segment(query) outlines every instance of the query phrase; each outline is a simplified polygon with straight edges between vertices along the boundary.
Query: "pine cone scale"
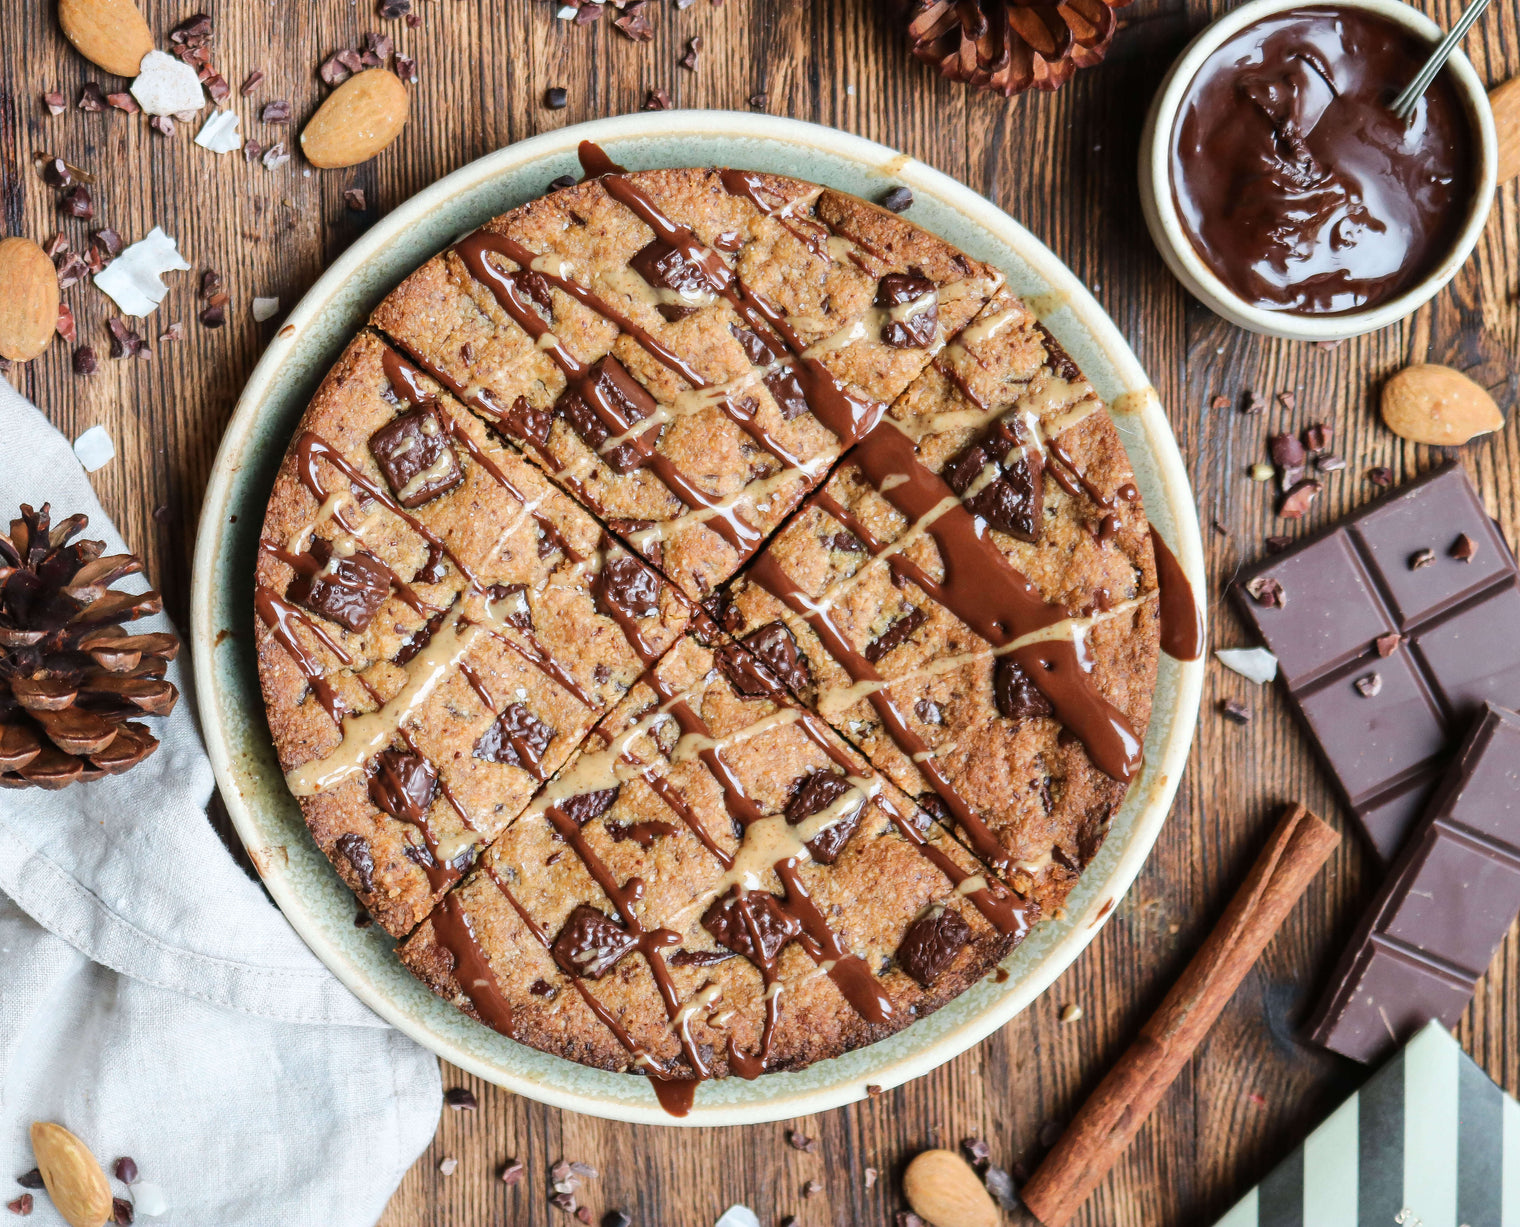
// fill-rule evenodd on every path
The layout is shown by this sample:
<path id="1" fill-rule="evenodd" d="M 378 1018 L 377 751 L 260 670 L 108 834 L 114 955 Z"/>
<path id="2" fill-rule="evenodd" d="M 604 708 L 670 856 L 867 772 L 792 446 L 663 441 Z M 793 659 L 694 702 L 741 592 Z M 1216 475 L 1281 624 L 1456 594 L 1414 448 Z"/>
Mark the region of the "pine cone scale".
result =
<path id="1" fill-rule="evenodd" d="M 56 789 L 128 770 L 156 750 L 159 741 L 134 717 L 169 714 L 180 694 L 164 675 L 180 646 L 176 635 L 160 632 L 131 635 L 121 624 L 162 610 L 158 592 L 125 593 L 110 586 L 144 568 L 132 554 L 106 555 L 103 542 L 73 539 L 89 524 L 86 517 L 76 514 L 52 526 L 47 505 L 37 512 L 24 504 L 8 535 L 0 535 L 0 767 L 0 786 Z"/>
<path id="2" fill-rule="evenodd" d="M 955 0 L 910 0 L 908 30 L 914 56 L 936 67 L 946 77 L 1007 96 L 1030 89 L 1053 90 L 1068 81 L 1077 69 L 1101 62 L 1118 24 L 1113 11 L 1131 0 Z"/>

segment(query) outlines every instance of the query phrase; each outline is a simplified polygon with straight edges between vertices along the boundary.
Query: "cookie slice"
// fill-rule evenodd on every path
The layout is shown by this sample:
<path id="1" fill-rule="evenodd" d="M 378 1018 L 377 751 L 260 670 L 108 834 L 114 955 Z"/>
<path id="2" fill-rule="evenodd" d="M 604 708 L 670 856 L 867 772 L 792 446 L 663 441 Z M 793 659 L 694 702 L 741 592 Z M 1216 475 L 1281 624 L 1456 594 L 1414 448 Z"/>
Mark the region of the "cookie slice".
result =
<path id="1" fill-rule="evenodd" d="M 260 679 L 279 760 L 316 841 L 377 920 L 393 935 L 407 932 L 570 755 L 597 721 L 687 625 L 690 602 L 624 548 L 441 388 L 368 332 L 351 343 L 309 407 L 278 475 L 263 529 L 256 573 L 256 632 Z"/>
<path id="2" fill-rule="evenodd" d="M 714 631 L 706 644 L 688 635 L 654 668 L 399 952 L 409 968 L 442 997 L 515 1039 L 587 1064 L 677 1080 L 794 1069 L 878 1039 L 927 1014 L 986 975 L 1024 934 L 1039 909 L 981 874 L 976 862 L 812 714 L 796 707 L 764 665 Z"/>
<path id="3" fill-rule="evenodd" d="M 949 337 L 978 313 L 1002 278 L 893 214 L 843 194 L 779 176 L 696 169 L 609 174 L 554 193 L 496 219 L 420 269 L 378 307 L 372 321 L 552 475 L 558 482 L 698 601 L 734 572 Z"/>
<path id="4" fill-rule="evenodd" d="M 1156 579 L 1149 529 L 1122 444 L 1103 403 L 1020 301 L 1003 293 L 931 365 L 731 586 L 722 624 L 778 669 L 795 693 L 860 748 L 886 776 L 951 825 L 978 856 L 1049 911 L 1058 906 L 1098 847 L 1139 765 L 1158 659 Z"/>

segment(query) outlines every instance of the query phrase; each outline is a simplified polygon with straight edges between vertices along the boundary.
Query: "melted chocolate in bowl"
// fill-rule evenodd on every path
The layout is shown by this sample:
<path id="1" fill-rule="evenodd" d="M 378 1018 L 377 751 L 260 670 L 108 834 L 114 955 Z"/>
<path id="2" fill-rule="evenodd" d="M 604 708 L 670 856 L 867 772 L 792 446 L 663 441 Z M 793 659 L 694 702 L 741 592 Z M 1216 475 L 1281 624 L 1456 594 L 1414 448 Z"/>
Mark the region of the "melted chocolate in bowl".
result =
<path id="1" fill-rule="evenodd" d="M 1305 314 L 1343 313 L 1378 306 L 1413 286 L 1450 251 L 1470 209 L 1474 180 L 1471 125 L 1449 70 L 1441 72 L 1406 125 L 1393 118 L 1386 105 L 1416 72 L 1431 50 L 1426 41 L 1383 17 L 1355 9 L 1316 7 L 1287 12 L 1250 25 L 1220 47 L 1201 67 L 1180 107 L 1171 158 L 1171 180 L 1181 221 L 1199 257 L 1236 295 L 1258 308 Z"/>

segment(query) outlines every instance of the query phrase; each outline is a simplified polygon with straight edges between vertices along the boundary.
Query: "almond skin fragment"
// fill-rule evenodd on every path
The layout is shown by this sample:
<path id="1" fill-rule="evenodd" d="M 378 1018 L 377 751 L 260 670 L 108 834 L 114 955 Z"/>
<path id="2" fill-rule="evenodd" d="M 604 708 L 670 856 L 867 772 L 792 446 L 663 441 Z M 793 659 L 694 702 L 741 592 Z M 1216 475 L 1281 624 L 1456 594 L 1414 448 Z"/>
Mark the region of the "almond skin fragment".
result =
<path id="1" fill-rule="evenodd" d="M 355 74 L 330 95 L 307 124 L 300 137 L 303 154 L 318 168 L 337 168 L 355 165 L 374 157 L 394 141 L 407 121 L 409 110 L 409 97 L 405 86 L 395 74 L 386 69 L 376 68 Z"/>
<path id="2" fill-rule="evenodd" d="M 1408 367 L 1391 377 L 1384 386 L 1381 401 L 1382 416 L 1389 429 L 1405 439 L 1434 446 L 1456 446 L 1503 427 L 1505 419 L 1489 393 L 1462 373 L 1445 366 L 1420 364 Z"/>
<path id="3" fill-rule="evenodd" d="M 118 76 L 130 78 L 137 76 L 142 59 L 154 48 L 152 35 L 144 18 L 132 0 L 59 0 L 58 15 L 62 31 L 80 54 L 107 72 Z"/>
<path id="4" fill-rule="evenodd" d="M 72 1227 L 101 1227 L 112 1217 L 113 1203 L 110 1185 L 100 1165 L 88 1148 L 72 1133 L 58 1124 L 47 1122 L 32 1123 L 30 1131 L 34 1157 L 53 1205 L 63 1219 Z"/>
<path id="5" fill-rule="evenodd" d="M 14 361 L 29 361 L 40 355 L 50 343 L 58 322 L 60 297 L 56 270 L 41 246 L 28 239 L 14 236 L 0 240 L 0 284 L 6 287 L 5 295 L 0 295 L 0 357 Z"/>
<path id="6" fill-rule="evenodd" d="M 923 1151 L 910 1162 L 902 1177 L 904 1194 L 915 1212 L 936 1227 L 998 1227 L 1000 1219 L 997 1207 L 974 1170 L 958 1154 L 942 1149 Z"/>

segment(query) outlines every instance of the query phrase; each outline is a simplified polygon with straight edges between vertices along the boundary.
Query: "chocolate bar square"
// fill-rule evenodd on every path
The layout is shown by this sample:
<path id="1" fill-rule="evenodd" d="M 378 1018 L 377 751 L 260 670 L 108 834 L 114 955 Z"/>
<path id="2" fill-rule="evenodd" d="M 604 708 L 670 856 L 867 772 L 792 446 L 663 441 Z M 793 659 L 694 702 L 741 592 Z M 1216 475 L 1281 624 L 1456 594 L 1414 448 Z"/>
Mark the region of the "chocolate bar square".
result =
<path id="1" fill-rule="evenodd" d="M 289 600 L 356 633 L 363 632 L 391 591 L 391 573 L 378 558 L 366 551 L 358 550 L 346 555 L 335 554 L 330 542 L 316 537 L 311 543 L 310 554 L 318 565 L 315 569 L 298 574 L 286 591 Z"/>
<path id="2" fill-rule="evenodd" d="M 457 455 L 436 414 L 430 409 L 418 409 L 403 414 L 375 432 L 369 439 L 370 450 L 401 506 L 412 510 L 458 486 L 464 477 Z"/>
<path id="3" fill-rule="evenodd" d="M 1372 1061 L 1432 1019 L 1455 1026 L 1512 922 L 1520 912 L 1520 715 L 1488 704 L 1443 782 L 1435 802 L 1417 827 L 1364 918 L 1311 1027 L 1312 1038 L 1328 1048 L 1363 1061 Z"/>
<path id="4" fill-rule="evenodd" d="M 1239 605 L 1279 662 L 1285 684 L 1347 803 L 1380 856 L 1391 860 L 1431 792 L 1456 740 L 1484 701 L 1520 706 L 1520 568 L 1459 464 L 1452 461 L 1314 537 L 1246 572 L 1232 590 Z M 1280 596 L 1265 605 L 1251 595 L 1263 585 Z"/>

